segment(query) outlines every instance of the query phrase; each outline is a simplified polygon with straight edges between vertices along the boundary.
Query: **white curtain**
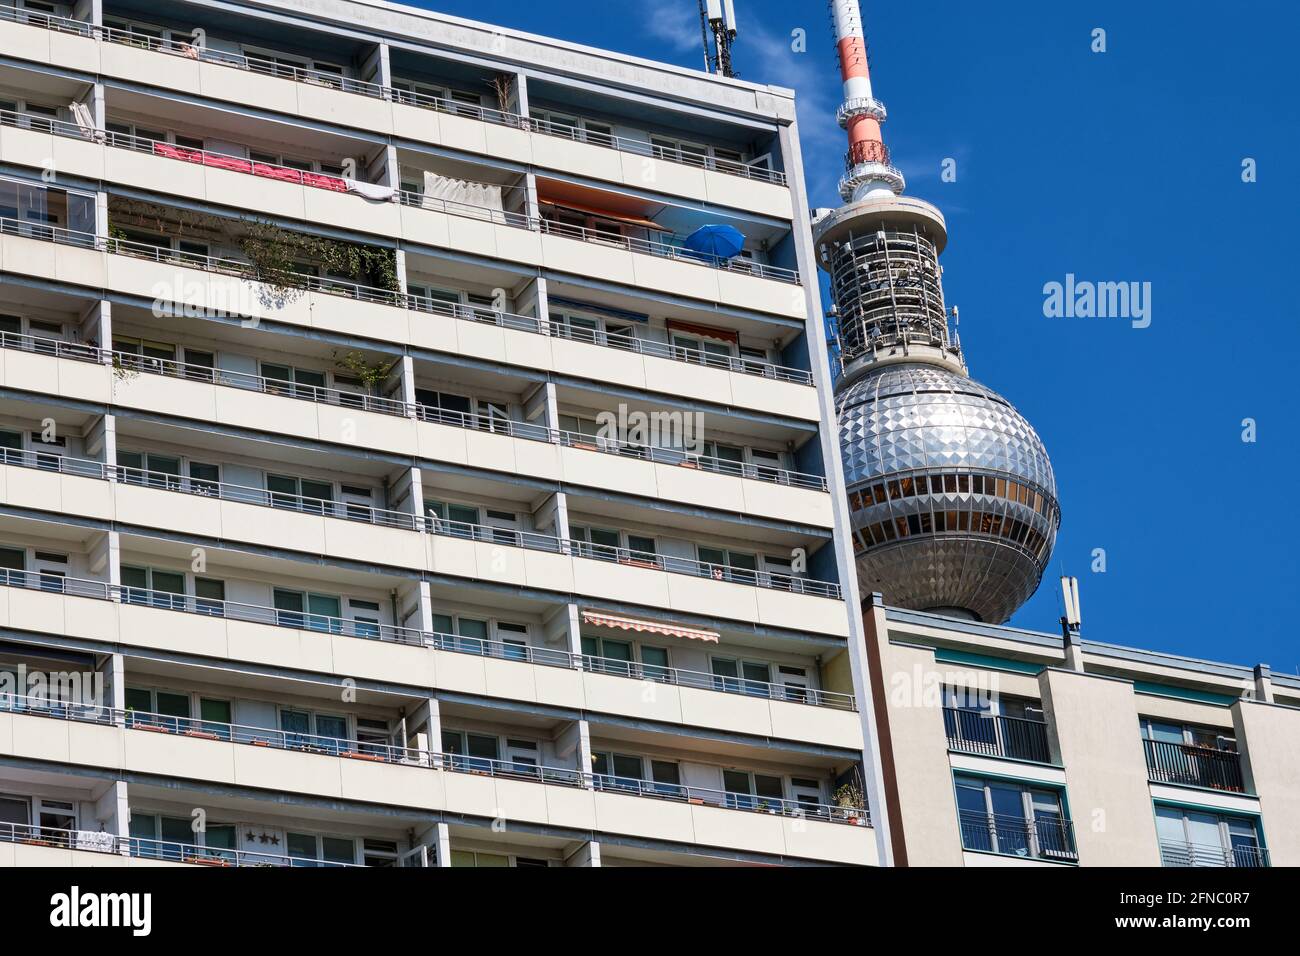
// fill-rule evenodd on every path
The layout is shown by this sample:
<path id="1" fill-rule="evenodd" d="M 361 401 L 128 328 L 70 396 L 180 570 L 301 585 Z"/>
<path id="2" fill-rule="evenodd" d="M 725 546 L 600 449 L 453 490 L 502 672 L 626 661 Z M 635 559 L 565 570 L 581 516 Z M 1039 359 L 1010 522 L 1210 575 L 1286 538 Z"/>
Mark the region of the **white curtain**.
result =
<path id="1" fill-rule="evenodd" d="M 438 206 L 437 199 L 473 206 L 497 210 L 503 210 L 502 187 L 442 176 L 429 172 L 424 172 L 424 197 L 431 206 Z"/>

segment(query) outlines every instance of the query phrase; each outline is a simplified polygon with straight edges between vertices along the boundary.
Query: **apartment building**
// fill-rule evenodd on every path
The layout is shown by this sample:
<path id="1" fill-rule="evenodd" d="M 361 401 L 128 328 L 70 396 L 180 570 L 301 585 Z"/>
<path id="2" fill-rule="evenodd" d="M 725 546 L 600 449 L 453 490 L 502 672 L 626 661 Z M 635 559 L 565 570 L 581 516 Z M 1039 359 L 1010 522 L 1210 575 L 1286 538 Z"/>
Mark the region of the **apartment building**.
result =
<path id="1" fill-rule="evenodd" d="M 90 0 L 69 4 L 16 0 L 0 7 L 0 862 L 19 865 L 528 866 L 886 863 L 853 577 L 791 93 L 382 3 Z M 709 233 L 744 238 L 739 250 L 709 247 Z"/>
<path id="2" fill-rule="evenodd" d="M 1265 665 L 1247 668 L 1080 639 L 1077 628 L 1053 635 L 886 606 L 877 594 L 865 617 L 885 776 L 885 803 L 890 814 L 895 864 L 917 866 L 1030 866 L 1259 867 L 1300 865 L 1300 751 L 1300 677 L 1273 672 Z"/>

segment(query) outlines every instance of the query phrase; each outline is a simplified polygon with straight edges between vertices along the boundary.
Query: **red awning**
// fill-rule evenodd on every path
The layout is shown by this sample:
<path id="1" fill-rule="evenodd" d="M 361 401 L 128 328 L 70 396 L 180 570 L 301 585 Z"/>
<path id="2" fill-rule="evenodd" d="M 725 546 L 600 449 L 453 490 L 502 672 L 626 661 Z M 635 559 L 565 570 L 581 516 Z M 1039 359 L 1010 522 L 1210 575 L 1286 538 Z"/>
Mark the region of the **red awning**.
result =
<path id="1" fill-rule="evenodd" d="M 551 206 L 640 227 L 661 232 L 672 232 L 666 228 L 645 217 L 627 213 L 616 212 L 601 208 L 567 201 L 559 201 L 541 196 L 538 201 L 540 205 Z"/>
<path id="2" fill-rule="evenodd" d="M 669 331 L 676 331 L 738 344 L 738 333 L 730 330 L 680 321 L 668 318 L 666 324 Z"/>
<path id="3" fill-rule="evenodd" d="M 582 610 L 582 622 L 597 626 L 699 640 L 712 643 L 719 643 L 719 634 L 714 631 L 633 618 L 600 611 Z"/>

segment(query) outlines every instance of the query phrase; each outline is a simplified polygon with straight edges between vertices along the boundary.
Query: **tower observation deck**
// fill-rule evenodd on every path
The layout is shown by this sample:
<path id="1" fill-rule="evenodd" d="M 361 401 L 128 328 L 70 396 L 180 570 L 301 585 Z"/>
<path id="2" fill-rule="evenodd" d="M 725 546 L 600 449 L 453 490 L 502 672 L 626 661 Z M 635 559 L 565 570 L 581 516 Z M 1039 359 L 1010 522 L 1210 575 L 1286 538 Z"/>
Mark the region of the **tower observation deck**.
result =
<path id="1" fill-rule="evenodd" d="M 829 273 L 833 303 L 830 310 L 840 363 L 836 403 L 859 582 L 864 595 L 879 590 L 889 604 L 1002 623 L 1033 594 L 1049 561 L 1060 519 L 1054 476 L 1047 453 L 1033 428 L 1003 397 L 969 378 L 958 335 L 950 328 L 939 260 L 948 240 L 945 219 L 932 204 L 902 194 L 906 181 L 892 164 L 880 130 L 887 113 L 872 92 L 858 0 L 831 0 L 845 98 L 836 115 L 850 139 L 840 189 L 843 206 L 818 212 L 812 227 L 819 263 Z"/>

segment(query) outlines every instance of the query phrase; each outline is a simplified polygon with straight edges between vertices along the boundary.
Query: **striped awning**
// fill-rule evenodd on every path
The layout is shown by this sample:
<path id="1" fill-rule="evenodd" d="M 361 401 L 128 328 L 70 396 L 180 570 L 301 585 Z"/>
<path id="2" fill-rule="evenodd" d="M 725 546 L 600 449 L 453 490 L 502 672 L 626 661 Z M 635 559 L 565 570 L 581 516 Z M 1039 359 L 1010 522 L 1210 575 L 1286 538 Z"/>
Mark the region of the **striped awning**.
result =
<path id="1" fill-rule="evenodd" d="M 716 644 L 719 640 L 718 632 L 703 629 L 662 623 L 592 610 L 582 610 L 582 622 L 597 626 L 699 640 Z"/>

